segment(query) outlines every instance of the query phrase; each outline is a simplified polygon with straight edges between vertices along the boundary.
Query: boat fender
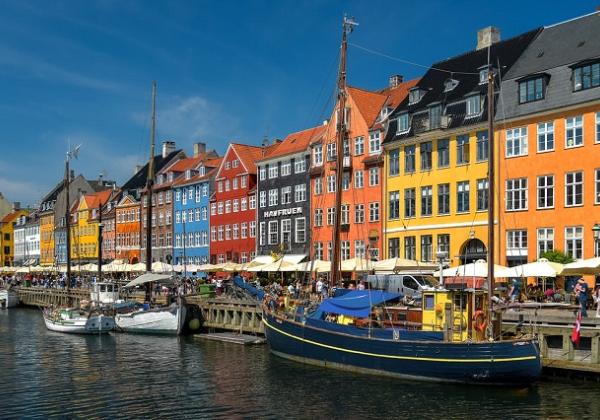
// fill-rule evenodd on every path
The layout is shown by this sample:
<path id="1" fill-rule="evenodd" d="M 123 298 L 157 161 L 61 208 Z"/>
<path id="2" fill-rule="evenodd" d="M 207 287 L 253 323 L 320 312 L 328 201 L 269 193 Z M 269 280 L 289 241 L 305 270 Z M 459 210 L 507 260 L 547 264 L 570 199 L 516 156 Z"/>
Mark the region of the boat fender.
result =
<path id="1" fill-rule="evenodd" d="M 478 331 L 483 331 L 485 330 L 487 325 L 486 314 L 481 310 L 477 310 L 473 315 L 474 328 Z"/>

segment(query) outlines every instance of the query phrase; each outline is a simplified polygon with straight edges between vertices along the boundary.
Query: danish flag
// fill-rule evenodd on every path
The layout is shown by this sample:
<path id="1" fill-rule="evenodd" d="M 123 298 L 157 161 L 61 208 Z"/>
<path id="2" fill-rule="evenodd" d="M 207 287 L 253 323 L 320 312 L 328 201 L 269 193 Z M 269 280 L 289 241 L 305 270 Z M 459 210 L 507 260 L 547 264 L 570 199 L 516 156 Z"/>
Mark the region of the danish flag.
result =
<path id="1" fill-rule="evenodd" d="M 577 347 L 579 346 L 580 340 L 580 333 L 582 316 L 580 310 L 577 317 L 576 322 L 572 331 L 571 340 L 575 345 Z"/>

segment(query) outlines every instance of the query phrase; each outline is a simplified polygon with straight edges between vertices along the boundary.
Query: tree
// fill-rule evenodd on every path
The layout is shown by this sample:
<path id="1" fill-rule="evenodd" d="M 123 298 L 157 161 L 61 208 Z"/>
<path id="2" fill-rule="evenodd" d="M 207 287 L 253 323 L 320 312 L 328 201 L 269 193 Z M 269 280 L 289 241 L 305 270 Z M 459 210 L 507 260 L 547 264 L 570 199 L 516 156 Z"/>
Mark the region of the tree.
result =
<path id="1" fill-rule="evenodd" d="M 543 253 L 542 253 L 541 257 L 546 259 L 551 262 L 554 262 L 564 264 L 570 263 L 574 261 L 574 259 L 560 250 L 550 250 L 552 251 L 547 251 Z"/>

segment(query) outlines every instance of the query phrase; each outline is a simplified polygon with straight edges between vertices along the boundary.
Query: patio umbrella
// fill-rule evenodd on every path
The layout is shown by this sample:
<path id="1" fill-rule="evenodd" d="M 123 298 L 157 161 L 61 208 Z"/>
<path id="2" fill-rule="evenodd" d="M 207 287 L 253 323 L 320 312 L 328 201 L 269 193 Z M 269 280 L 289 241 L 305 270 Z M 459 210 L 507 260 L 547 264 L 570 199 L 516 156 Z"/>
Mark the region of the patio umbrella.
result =
<path id="1" fill-rule="evenodd" d="M 438 268 L 438 265 L 434 263 L 421 262 L 414 260 L 399 258 L 391 258 L 383 260 L 374 262 L 373 261 L 372 266 L 374 270 L 386 271 L 421 270 L 434 270 Z"/>
<path id="2" fill-rule="evenodd" d="M 541 258 L 537 261 L 533 262 L 508 268 L 505 269 L 498 273 L 500 277 L 555 277 L 562 274 L 564 267 L 565 266 L 559 263 L 551 262 L 544 258 Z"/>
<path id="3" fill-rule="evenodd" d="M 341 271 L 371 271 L 373 264 L 371 261 L 361 257 L 355 257 L 350 259 L 344 260 L 341 263 Z"/>
<path id="4" fill-rule="evenodd" d="M 584 260 L 581 260 L 566 264 L 563 269 L 562 275 L 592 275 L 600 273 L 600 257 L 597 257 L 588 259 Z"/>
<path id="5" fill-rule="evenodd" d="M 216 267 L 218 266 L 212 264 L 206 263 L 208 264 L 204 264 L 200 265 L 197 267 L 198 271 L 207 272 L 213 272 L 218 271 Z"/>
<path id="6" fill-rule="evenodd" d="M 169 264 L 159 261 L 155 261 L 157 262 L 152 263 L 152 270 L 153 272 L 162 273 L 173 271 L 172 270 L 173 267 Z"/>
<path id="7" fill-rule="evenodd" d="M 473 263 L 452 267 L 442 270 L 443 277 L 487 277 L 488 271 L 487 262 L 484 260 L 478 260 Z M 495 264 L 494 265 L 494 276 L 498 278 L 505 277 L 502 272 L 508 268 L 507 267 Z M 432 274 L 436 277 L 439 277 L 441 271 L 437 271 Z"/>
<path id="8" fill-rule="evenodd" d="M 286 271 L 285 268 L 290 268 L 297 265 L 296 264 L 280 259 L 269 264 L 266 264 L 253 267 L 247 269 L 247 271 L 254 272 L 275 272 Z"/>

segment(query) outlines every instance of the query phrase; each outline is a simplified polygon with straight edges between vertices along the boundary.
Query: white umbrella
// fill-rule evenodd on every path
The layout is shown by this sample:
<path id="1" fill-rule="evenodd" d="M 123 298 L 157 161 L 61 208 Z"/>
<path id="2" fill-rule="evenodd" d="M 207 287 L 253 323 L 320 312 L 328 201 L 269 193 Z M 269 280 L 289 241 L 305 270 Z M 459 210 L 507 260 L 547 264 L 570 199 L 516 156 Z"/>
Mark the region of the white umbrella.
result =
<path id="1" fill-rule="evenodd" d="M 484 260 L 478 260 L 473 263 L 452 267 L 442 270 L 443 277 L 487 277 L 488 271 L 487 262 Z M 494 277 L 501 278 L 499 277 L 504 277 L 502 272 L 508 268 L 500 265 L 494 264 Z M 438 278 L 441 272 L 437 271 L 432 274 Z"/>
<path id="2" fill-rule="evenodd" d="M 371 261 L 361 257 L 355 257 L 350 259 L 344 260 L 341 263 L 341 271 L 371 271 L 373 264 Z"/>
<path id="3" fill-rule="evenodd" d="M 269 264 L 266 264 L 253 267 L 247 269 L 247 271 L 254 272 L 274 272 L 285 271 L 285 269 L 291 267 L 296 266 L 296 264 L 280 259 Z"/>
<path id="4" fill-rule="evenodd" d="M 128 265 L 130 266 L 125 268 L 129 270 L 129 272 L 142 272 L 146 271 L 146 264 L 144 263 L 135 263 L 137 264 Z"/>
<path id="5" fill-rule="evenodd" d="M 152 263 L 152 272 L 163 273 L 172 271 L 172 266 L 169 264 L 159 261 L 155 261 L 157 262 Z"/>
<path id="6" fill-rule="evenodd" d="M 501 270 L 498 276 L 501 277 L 555 277 L 562 274 L 564 267 L 561 263 L 551 262 L 544 258 L 541 258 L 537 261 L 512 267 Z"/>
<path id="7" fill-rule="evenodd" d="M 576 261 L 565 265 L 563 270 L 562 275 L 591 275 L 600 273 L 600 257 L 597 257 L 589 259 Z"/>
<path id="8" fill-rule="evenodd" d="M 391 258 L 383 260 L 374 262 L 373 261 L 372 266 L 374 270 L 387 271 L 399 271 L 408 270 L 412 271 L 417 270 L 426 270 L 428 271 L 437 269 L 438 267 L 436 263 L 421 262 L 414 260 L 399 258 Z"/>
<path id="9" fill-rule="evenodd" d="M 198 271 L 208 272 L 212 272 L 217 271 L 216 265 L 211 264 L 207 263 L 208 264 L 204 264 L 200 265 L 197 267 Z"/>

